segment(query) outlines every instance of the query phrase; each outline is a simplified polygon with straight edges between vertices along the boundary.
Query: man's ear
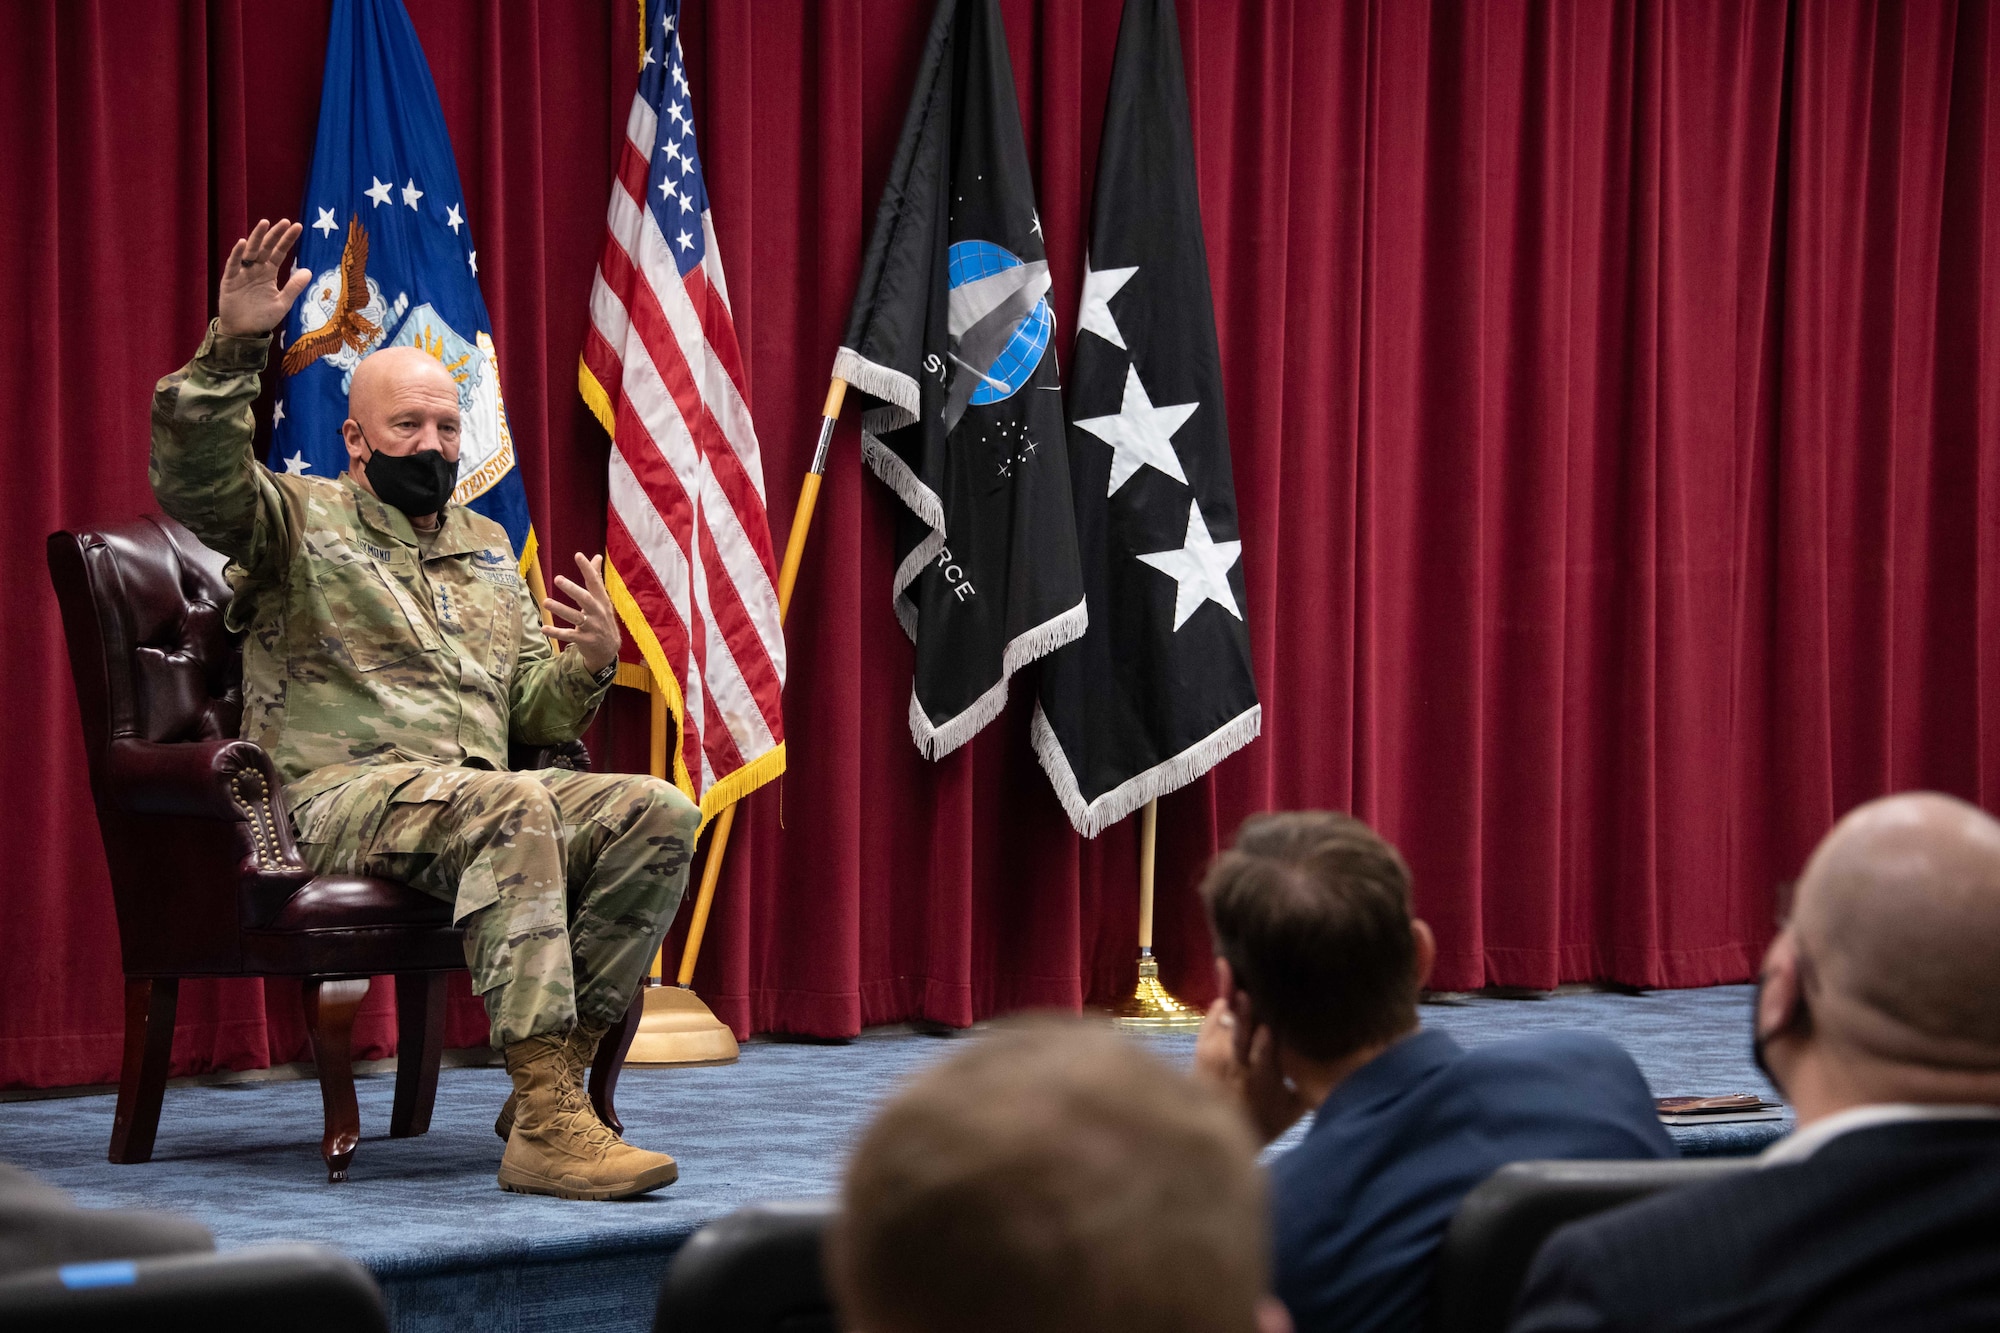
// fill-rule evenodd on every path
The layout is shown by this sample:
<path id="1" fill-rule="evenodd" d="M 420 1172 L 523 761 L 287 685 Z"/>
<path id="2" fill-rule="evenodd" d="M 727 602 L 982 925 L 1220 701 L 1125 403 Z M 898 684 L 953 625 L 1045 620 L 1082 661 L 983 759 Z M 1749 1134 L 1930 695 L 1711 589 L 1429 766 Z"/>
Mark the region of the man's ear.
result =
<path id="1" fill-rule="evenodd" d="M 1217 992 L 1226 1005 L 1234 1024 L 1232 1043 L 1238 1061 L 1247 1059 L 1258 1019 L 1252 997 L 1240 986 L 1231 966 L 1225 959 L 1218 955 L 1215 960 Z"/>
<path id="2" fill-rule="evenodd" d="M 1803 999 L 1796 941 L 1791 928 L 1787 927 L 1778 934 L 1767 951 L 1759 976 L 1760 984 L 1757 996 L 1757 1011 L 1754 1016 L 1755 1032 L 1760 1039 L 1768 1041 L 1787 1032 L 1793 1025 Z"/>
<path id="3" fill-rule="evenodd" d="M 1218 996 L 1226 1001 L 1231 1011 L 1240 1023 L 1252 1022 L 1254 1006 L 1252 999 L 1234 975 L 1233 969 L 1226 959 L 1217 956 L 1215 960 L 1217 990 Z"/>
<path id="4" fill-rule="evenodd" d="M 1436 943 L 1434 934 L 1426 922 L 1414 917 L 1411 922 L 1417 989 L 1421 991 L 1428 987 L 1436 959 Z"/>
<path id="5" fill-rule="evenodd" d="M 341 432 L 351 468 L 359 472 L 366 451 L 361 428 L 357 422 L 350 417 L 343 422 Z"/>

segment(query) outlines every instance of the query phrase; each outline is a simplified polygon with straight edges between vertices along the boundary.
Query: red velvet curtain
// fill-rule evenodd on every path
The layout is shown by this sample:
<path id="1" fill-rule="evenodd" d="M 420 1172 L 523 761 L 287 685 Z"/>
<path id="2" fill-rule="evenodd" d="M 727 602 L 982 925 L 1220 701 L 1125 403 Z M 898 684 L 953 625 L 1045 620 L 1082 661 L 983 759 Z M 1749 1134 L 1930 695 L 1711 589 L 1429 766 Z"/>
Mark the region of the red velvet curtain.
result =
<path id="1" fill-rule="evenodd" d="M 1168 982 L 1191 1001 L 1210 993 L 1194 879 L 1247 812 L 1301 804 L 1355 808 L 1405 848 L 1440 941 L 1440 987 L 1592 978 L 1683 986 L 1746 978 L 1771 927 L 1773 891 L 1837 813 L 1879 791 L 1925 784 L 2000 805 L 2000 118 L 2000 45 L 1988 3 L 1866 4 L 1183 0 L 1181 20 L 1229 403 L 1265 738 L 1162 806 L 1159 946 Z M 0 837 L 0 1086 L 105 1080 L 117 1056 L 117 944 L 41 542 L 48 530 L 147 510 L 144 413 L 150 388 L 198 339 L 221 255 L 249 219 L 295 211 L 310 155 L 327 5 L 12 3 L 0 58 L 0 393 L 17 425 L 0 443 L 1 544 L 20 591 L 0 627 L 0 675 L 18 794 Z M 1027 748 L 1024 702 L 943 764 L 921 760 L 902 726 L 911 656 L 888 608 L 893 501 L 861 477 L 852 425 L 842 427 L 789 627 L 791 773 L 747 803 L 696 985 L 737 1028 L 831 1035 L 914 1016 L 956 1024 L 1011 1007 L 1107 1000 L 1130 983 L 1136 852 L 1129 824 L 1086 844 L 1071 834 Z M 689 0 L 685 40 L 710 186 L 781 540 L 932 0 Z M 409 0 L 451 124 L 535 516 L 550 550 L 598 549 L 606 446 L 574 396 L 574 363 L 636 48 L 633 7 Z M 1118 0 L 1009 0 L 1004 4 L 1063 327 L 1070 329 Z M 232 981 L 184 989 L 178 1070 L 296 1058 L 303 1046 L 294 990 Z M 592 736 L 604 767 L 644 763 L 643 702 L 622 698 Z M 386 998 L 359 1032 L 366 1054 L 391 1049 Z M 481 1038 L 470 1002 L 454 1009 L 454 1039 Z"/>

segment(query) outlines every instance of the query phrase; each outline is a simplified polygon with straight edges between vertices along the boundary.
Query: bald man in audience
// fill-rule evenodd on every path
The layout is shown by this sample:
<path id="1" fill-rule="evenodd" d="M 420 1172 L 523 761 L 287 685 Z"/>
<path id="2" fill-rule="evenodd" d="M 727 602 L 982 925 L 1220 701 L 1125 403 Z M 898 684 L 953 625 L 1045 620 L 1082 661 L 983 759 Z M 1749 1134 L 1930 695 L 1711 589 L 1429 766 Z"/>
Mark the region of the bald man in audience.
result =
<path id="1" fill-rule="evenodd" d="M 1755 1172 L 1659 1196 L 1562 1229 L 1543 1247 L 1524 1291 L 1514 1333 L 1581 1333 L 1585 1330 L 2000 1329 L 2000 822 L 1951 796 L 1914 792 L 1868 803 L 1845 817 L 1815 851 L 1798 886 L 1794 912 L 1768 952 L 1761 977 L 1753 1038 L 1759 1061 L 1795 1108 L 1798 1129 L 1765 1153 Z"/>
<path id="2" fill-rule="evenodd" d="M 454 501 L 462 421 L 460 388 L 440 359 L 416 345 L 377 346 L 414 330 L 380 328 L 357 350 L 342 431 L 350 468 L 337 478 L 273 473 L 254 458 L 252 414 L 272 336 L 312 275 L 280 272 L 302 228 L 260 221 L 230 252 L 218 292 L 218 315 L 189 365 L 159 381 L 153 404 L 150 480 L 161 507 L 230 561 L 228 627 L 243 635 L 242 738 L 260 743 L 276 768 L 303 859 L 316 873 L 391 877 L 452 904 L 472 978 L 515 1086 L 494 1127 L 506 1142 L 498 1182 L 509 1191 L 589 1199 L 621 1198 L 671 1184 L 679 1170 L 671 1156 L 630 1146 L 596 1118 L 581 1081 L 607 1029 L 626 1009 L 681 897 L 700 811 L 670 784 L 647 776 L 508 770 L 509 747 L 561 745 L 580 736 L 613 680 L 621 634 L 597 561 L 575 556 L 580 581 L 555 580 L 570 602 L 544 601 L 558 623 L 544 628 L 502 526 Z"/>
<path id="3" fill-rule="evenodd" d="M 871 1123 L 847 1168 L 840 1214 L 828 1238 L 827 1270 L 847 1328 L 865 1333 L 1290 1333 L 1285 1309 L 1269 1295 L 1270 1261 L 1265 1192 L 1249 1131 L 1229 1106 L 1100 1022 L 1047 1018 L 1008 1025 L 917 1079 Z"/>

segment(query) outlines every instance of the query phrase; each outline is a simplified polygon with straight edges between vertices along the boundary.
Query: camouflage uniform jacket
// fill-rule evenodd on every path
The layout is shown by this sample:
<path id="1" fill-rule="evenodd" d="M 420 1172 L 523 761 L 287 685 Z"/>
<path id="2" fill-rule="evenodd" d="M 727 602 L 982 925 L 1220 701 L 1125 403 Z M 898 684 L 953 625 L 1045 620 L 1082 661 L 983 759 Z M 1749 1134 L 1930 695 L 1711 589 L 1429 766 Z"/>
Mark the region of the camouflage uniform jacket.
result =
<path id="1" fill-rule="evenodd" d="M 439 531 L 420 540 L 406 516 L 351 480 L 275 474 L 254 459 L 252 410 L 270 339 L 227 338 L 212 326 L 191 363 L 158 383 L 152 409 L 150 482 L 163 509 L 230 560 L 228 627 L 244 634 L 242 735 L 271 752 L 293 808 L 379 764 L 413 762 L 505 770 L 509 738 L 531 745 L 559 744 L 580 735 L 605 692 L 575 652 L 552 652 L 505 533 L 497 523 L 460 506 L 447 506 Z"/>

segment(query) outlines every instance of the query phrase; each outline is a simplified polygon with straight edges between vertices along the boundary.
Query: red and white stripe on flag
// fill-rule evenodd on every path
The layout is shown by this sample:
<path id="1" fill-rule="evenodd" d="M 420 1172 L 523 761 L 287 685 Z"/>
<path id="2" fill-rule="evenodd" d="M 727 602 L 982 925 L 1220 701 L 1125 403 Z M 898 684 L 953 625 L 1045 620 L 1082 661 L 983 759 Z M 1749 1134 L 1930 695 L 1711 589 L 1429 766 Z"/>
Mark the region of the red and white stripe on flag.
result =
<path id="1" fill-rule="evenodd" d="M 705 820 L 783 771 L 785 759 L 781 703 L 785 657 L 758 444 L 746 403 L 742 365 L 696 148 L 688 89 L 676 31 L 677 3 L 647 6 L 644 57 L 609 209 L 607 235 L 593 286 L 590 324 L 579 370 L 579 391 L 611 436 L 606 582 L 626 628 L 677 722 L 672 780 L 701 807 Z"/>

